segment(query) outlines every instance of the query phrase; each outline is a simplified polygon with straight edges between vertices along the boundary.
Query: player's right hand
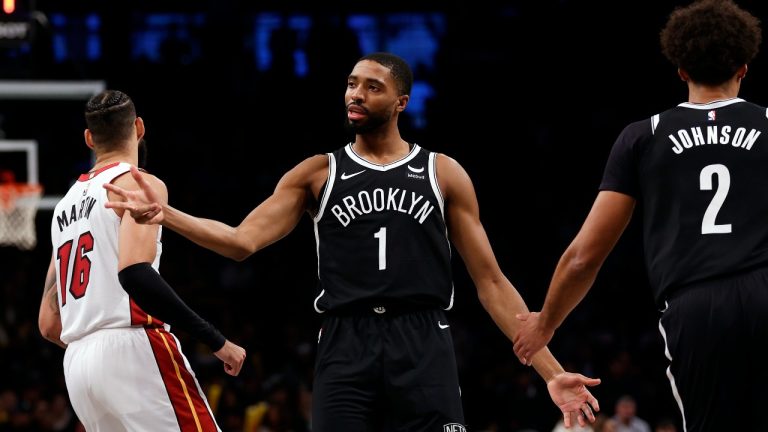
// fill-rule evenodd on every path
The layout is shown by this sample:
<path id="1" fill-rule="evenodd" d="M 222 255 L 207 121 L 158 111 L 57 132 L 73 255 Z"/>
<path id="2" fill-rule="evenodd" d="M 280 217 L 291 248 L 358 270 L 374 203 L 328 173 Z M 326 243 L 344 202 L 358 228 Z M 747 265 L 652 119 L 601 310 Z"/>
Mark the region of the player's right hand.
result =
<path id="1" fill-rule="evenodd" d="M 104 188 L 114 193 L 123 198 L 123 201 L 108 201 L 105 205 L 106 208 L 119 209 L 129 211 L 131 216 L 137 223 L 144 224 L 157 224 L 161 223 L 164 217 L 163 210 L 159 197 L 152 187 L 143 176 L 136 166 L 131 166 L 130 171 L 133 178 L 140 187 L 138 190 L 128 190 L 110 183 L 104 183 Z"/>
<path id="2" fill-rule="evenodd" d="M 226 373 L 232 376 L 236 376 L 239 374 L 245 360 L 246 354 L 245 350 L 241 347 L 227 340 L 222 348 L 213 354 L 224 363 L 224 369 Z"/>
<path id="3" fill-rule="evenodd" d="M 513 339 L 513 349 L 520 362 L 528 366 L 532 365 L 532 357 L 549 343 L 554 334 L 553 330 L 543 328 L 542 322 L 540 319 L 540 313 L 536 312 L 531 312 L 527 313 L 520 313 L 515 316 L 520 322 L 520 326 L 517 333 Z"/>

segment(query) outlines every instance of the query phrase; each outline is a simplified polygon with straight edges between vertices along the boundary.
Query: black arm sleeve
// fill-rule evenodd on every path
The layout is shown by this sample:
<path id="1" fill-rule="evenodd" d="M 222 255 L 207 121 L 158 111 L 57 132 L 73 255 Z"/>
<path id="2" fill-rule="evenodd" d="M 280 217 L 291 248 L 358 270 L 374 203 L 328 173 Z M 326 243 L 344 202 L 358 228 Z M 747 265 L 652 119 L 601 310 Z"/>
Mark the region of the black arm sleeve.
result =
<path id="1" fill-rule="evenodd" d="M 222 348 L 226 340 L 224 336 L 212 325 L 198 315 L 190 308 L 184 302 L 170 286 L 150 264 L 145 262 L 132 265 L 125 268 L 118 274 L 119 280 L 123 288 L 145 312 L 186 331 L 205 344 L 215 352 Z"/>

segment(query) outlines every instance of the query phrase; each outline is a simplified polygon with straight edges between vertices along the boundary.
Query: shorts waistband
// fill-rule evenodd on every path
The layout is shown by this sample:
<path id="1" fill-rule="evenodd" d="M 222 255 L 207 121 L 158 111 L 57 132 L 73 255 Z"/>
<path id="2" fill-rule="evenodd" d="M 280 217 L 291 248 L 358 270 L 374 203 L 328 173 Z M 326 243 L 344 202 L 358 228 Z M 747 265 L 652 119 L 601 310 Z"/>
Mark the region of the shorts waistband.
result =
<path id="1" fill-rule="evenodd" d="M 326 313 L 330 315 L 339 316 L 392 316 L 440 309 L 432 305 L 405 303 L 379 302 L 366 302 L 366 303 L 347 305 L 328 310 Z"/>
<path id="2" fill-rule="evenodd" d="M 94 330 L 75 339 L 68 342 L 65 341 L 68 345 L 93 339 L 97 339 L 101 337 L 109 337 L 109 336 L 121 333 L 142 332 L 157 328 L 162 330 L 166 330 L 165 327 L 151 326 L 132 326 L 128 327 L 111 327 L 94 329 Z"/>

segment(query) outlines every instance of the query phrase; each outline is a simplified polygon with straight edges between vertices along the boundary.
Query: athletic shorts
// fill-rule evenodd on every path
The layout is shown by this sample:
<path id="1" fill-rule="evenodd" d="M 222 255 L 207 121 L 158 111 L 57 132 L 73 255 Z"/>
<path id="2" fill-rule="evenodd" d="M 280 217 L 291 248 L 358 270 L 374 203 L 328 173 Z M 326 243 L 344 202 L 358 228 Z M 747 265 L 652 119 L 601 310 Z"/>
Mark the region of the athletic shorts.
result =
<path id="1" fill-rule="evenodd" d="M 313 432 L 367 431 L 450 432 L 465 432 L 464 421 L 455 356 L 450 327 L 443 311 L 436 309 L 398 312 L 389 308 L 370 308 L 346 314 L 327 312 L 319 335 L 313 391 Z"/>
<path id="2" fill-rule="evenodd" d="M 220 431 L 215 421 L 206 399 L 174 335 L 162 328 L 121 328 L 100 330 L 69 344 L 64 355 L 64 372 L 71 403 L 78 417 L 88 432 L 119 432 L 124 431 L 139 432 Z"/>
<path id="3" fill-rule="evenodd" d="M 677 400 L 687 432 L 720 431 L 768 431 L 768 416 L 766 412 L 768 405 L 768 351 L 768 268 L 688 286 L 671 296 L 660 320 L 660 329 L 666 345 L 666 355 L 670 362 L 667 375 L 670 380 L 674 396 Z"/>

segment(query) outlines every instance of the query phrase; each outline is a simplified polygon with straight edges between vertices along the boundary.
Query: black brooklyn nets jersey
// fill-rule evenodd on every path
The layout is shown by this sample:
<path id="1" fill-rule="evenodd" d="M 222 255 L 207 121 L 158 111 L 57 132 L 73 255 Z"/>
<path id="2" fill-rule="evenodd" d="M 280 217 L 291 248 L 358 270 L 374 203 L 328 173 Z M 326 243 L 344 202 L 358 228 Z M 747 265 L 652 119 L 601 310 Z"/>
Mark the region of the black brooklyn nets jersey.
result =
<path id="1" fill-rule="evenodd" d="M 646 263 L 656 299 L 660 303 L 670 291 L 684 284 L 736 273 L 768 265 L 768 114 L 767 109 L 736 98 L 705 104 L 684 103 L 646 120 L 628 125 L 613 146 L 600 189 L 622 192 L 638 198 L 642 212 Z"/>
<path id="2" fill-rule="evenodd" d="M 319 210 L 314 220 L 318 259 L 319 291 L 314 305 L 318 312 L 354 305 L 398 304 L 407 306 L 451 308 L 453 299 L 449 243 L 443 211 L 443 202 L 436 178 L 435 165 L 436 154 L 414 145 L 407 156 L 393 163 L 382 165 L 370 162 L 357 155 L 350 144 L 329 154 L 329 177 L 322 194 Z"/>

